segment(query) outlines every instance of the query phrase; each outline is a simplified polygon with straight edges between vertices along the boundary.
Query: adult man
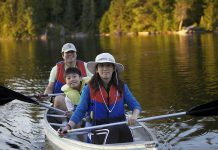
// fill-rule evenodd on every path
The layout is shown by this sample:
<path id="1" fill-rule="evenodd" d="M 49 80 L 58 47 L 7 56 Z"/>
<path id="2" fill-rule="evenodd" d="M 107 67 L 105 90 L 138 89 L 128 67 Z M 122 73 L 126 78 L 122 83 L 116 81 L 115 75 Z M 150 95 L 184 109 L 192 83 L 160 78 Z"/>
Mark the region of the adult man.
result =
<path id="1" fill-rule="evenodd" d="M 92 76 L 92 74 L 88 71 L 86 63 L 80 60 L 77 60 L 77 51 L 73 43 L 67 43 L 65 44 L 64 44 L 61 51 L 62 55 L 63 61 L 58 62 L 52 69 L 50 73 L 49 81 L 48 85 L 45 90 L 44 93 L 45 94 L 57 93 L 61 93 L 61 87 L 65 84 L 64 73 L 65 70 L 70 67 L 74 67 L 78 68 L 81 72 L 82 73 L 82 77 L 88 76 Z M 64 101 L 64 96 L 62 95 L 58 95 L 60 96 L 56 96 L 54 100 L 54 107 L 64 110 L 66 110 L 67 109 L 65 104 Z"/>

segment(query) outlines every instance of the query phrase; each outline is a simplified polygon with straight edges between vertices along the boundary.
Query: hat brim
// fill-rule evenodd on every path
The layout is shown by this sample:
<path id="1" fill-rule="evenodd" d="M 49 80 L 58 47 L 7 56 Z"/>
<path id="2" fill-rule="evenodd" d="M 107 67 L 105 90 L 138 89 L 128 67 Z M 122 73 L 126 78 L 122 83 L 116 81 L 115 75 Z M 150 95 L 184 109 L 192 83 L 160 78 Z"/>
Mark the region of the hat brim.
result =
<path id="1" fill-rule="evenodd" d="M 61 53 L 73 51 L 74 52 L 78 52 L 74 49 L 67 49 L 69 50 L 65 50 L 61 52 Z"/>
<path id="2" fill-rule="evenodd" d="M 93 74 L 95 74 L 95 70 L 97 65 L 98 64 L 101 62 L 97 62 L 91 61 L 92 62 L 88 62 L 87 65 L 88 70 Z M 119 63 L 111 63 L 113 64 L 114 64 L 117 72 L 119 73 L 124 71 L 124 66 L 123 65 Z M 101 63 L 105 63 L 107 62 L 103 62 Z M 108 62 L 110 63 L 112 62 Z"/>

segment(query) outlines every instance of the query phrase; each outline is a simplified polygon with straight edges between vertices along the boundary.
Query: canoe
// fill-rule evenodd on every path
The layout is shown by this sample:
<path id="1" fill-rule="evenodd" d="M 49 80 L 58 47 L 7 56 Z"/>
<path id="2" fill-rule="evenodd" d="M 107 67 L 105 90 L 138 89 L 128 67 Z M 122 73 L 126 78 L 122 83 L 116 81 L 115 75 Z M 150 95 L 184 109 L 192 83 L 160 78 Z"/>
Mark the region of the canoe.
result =
<path id="1" fill-rule="evenodd" d="M 61 116 L 55 115 L 55 113 L 51 110 L 47 110 L 44 116 L 43 123 L 47 140 L 49 142 L 49 146 L 52 146 L 53 149 L 58 150 L 71 150 L 69 149 L 78 150 L 157 150 L 158 144 L 156 137 L 154 135 L 147 126 L 146 127 L 144 123 L 139 122 L 134 126 L 130 127 L 130 128 L 132 132 L 134 141 L 133 142 L 123 143 L 109 144 L 99 145 L 95 144 L 87 143 L 81 140 L 87 137 L 88 132 L 87 131 L 79 132 L 74 132 L 68 133 L 62 138 L 58 136 L 57 130 L 60 126 L 64 126 L 62 124 L 58 124 L 57 120 L 56 118 Z"/>

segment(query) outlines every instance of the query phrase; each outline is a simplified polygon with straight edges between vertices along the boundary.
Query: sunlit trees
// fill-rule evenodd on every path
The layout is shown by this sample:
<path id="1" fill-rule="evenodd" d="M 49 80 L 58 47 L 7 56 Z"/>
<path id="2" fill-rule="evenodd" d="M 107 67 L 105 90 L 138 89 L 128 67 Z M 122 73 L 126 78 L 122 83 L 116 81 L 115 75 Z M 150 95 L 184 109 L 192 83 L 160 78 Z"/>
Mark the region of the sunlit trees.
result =
<path id="1" fill-rule="evenodd" d="M 192 1 L 190 0 L 186 1 L 188 0 L 176 0 L 174 12 L 173 11 L 175 23 L 177 25 L 178 23 L 178 30 L 181 30 L 183 25 L 184 20 L 188 18 L 188 11 L 191 7 L 192 5 Z"/>
<path id="2" fill-rule="evenodd" d="M 210 31 L 216 30 L 218 26 L 218 0 L 45 0 L 0 0 L 0 38 L 33 38 L 39 36 L 47 31 L 51 31 L 49 35 L 53 36 L 68 35 L 77 32 L 81 32 L 93 34 L 98 33 L 108 33 L 125 34 L 131 32 L 135 33 L 140 32 L 165 32 L 179 30 L 183 28 L 194 24 L 203 29 Z M 60 34 L 61 30 L 68 32 L 68 34 Z"/>
<path id="3" fill-rule="evenodd" d="M 0 32 L 2 37 L 8 38 L 12 37 L 13 32 L 13 28 L 15 24 L 16 21 L 14 20 L 16 19 L 14 13 L 15 15 L 14 5 L 15 7 L 15 2 L 13 1 L 4 1 L 6 2 L 1 2 L 0 8 L 2 9 L 0 9 L 1 15 L 0 13 L 1 18 L 0 22 L 1 22 L 0 30 L 1 30 Z"/>
<path id="4" fill-rule="evenodd" d="M 205 0 L 205 5 L 204 14 L 201 18 L 200 23 L 200 27 L 204 28 L 206 30 L 211 31 L 217 28 L 218 26 L 218 1 L 216 0 Z"/>
<path id="5" fill-rule="evenodd" d="M 13 0 L 7 0 L 9 1 L 1 2 L 0 16 L 1 20 L 1 25 L 0 29 L 1 37 L 7 38 L 11 38 L 16 37 L 14 38 L 30 37 L 34 37 L 36 33 L 35 30 L 32 16 L 33 12 L 32 8 L 28 6 L 28 5 L 27 1 L 23 0 L 11 1 Z"/>

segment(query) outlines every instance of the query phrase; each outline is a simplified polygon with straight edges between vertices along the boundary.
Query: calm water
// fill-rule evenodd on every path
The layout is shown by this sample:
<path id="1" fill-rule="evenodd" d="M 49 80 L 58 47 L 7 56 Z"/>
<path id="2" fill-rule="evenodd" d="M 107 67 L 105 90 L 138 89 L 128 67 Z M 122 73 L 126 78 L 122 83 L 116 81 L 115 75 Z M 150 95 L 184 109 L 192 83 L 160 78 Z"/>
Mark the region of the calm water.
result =
<path id="1" fill-rule="evenodd" d="M 31 94 L 42 93 L 46 85 L 51 67 L 58 61 L 61 60 L 60 49 L 65 42 L 74 42 L 78 50 L 78 58 L 87 61 L 94 60 L 95 56 L 102 52 L 109 52 L 113 54 L 117 60 L 125 66 L 125 73 L 122 74 L 122 78 L 127 82 L 130 88 L 142 106 L 143 110 L 142 116 L 146 117 L 186 111 L 193 106 L 214 100 L 218 98 L 218 35 L 208 34 L 203 35 L 183 36 L 170 35 L 166 36 L 130 37 L 110 37 L 98 38 L 100 37 L 77 39 L 64 39 L 45 42 L 35 41 L 0 41 L 0 84 L 26 95 Z M 166 119 L 147 122 L 148 127 L 152 128 L 160 143 L 159 149 L 194 150 L 213 150 L 218 149 L 218 122 L 217 117 L 209 117 L 199 118 L 186 116 L 184 117 Z M 32 149 L 48 149 L 42 124 L 43 114 L 45 109 L 34 105 L 15 100 L 5 105 L 0 107 L 0 149 Z"/>

